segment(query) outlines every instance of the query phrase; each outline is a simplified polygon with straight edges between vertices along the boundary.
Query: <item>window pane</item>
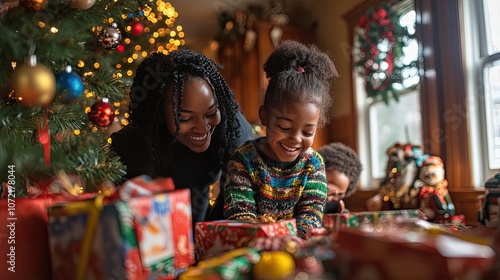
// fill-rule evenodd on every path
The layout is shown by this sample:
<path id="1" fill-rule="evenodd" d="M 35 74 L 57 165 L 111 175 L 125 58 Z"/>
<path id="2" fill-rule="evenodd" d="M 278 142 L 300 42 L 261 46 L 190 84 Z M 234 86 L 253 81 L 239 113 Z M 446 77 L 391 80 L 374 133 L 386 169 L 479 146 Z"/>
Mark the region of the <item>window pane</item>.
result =
<path id="1" fill-rule="evenodd" d="M 421 122 L 420 104 L 418 91 L 414 91 L 401 95 L 399 102 L 392 102 L 388 105 L 382 102 L 371 105 L 369 109 L 370 137 L 370 142 L 372 174 L 374 179 L 385 177 L 385 170 L 387 159 L 386 150 L 396 142 L 405 143 L 409 142 L 416 145 L 421 145 L 422 141 Z"/>
<path id="2" fill-rule="evenodd" d="M 500 0 L 484 0 L 485 21 L 486 27 L 485 25 L 485 30 L 487 41 L 487 50 L 489 55 L 496 53 L 500 51 L 500 29 L 498 28 L 500 25 L 500 18 L 499 14 L 500 10 Z"/>
<path id="3" fill-rule="evenodd" d="M 408 39 L 407 46 L 403 47 L 403 54 L 400 59 L 400 60 L 395 63 L 406 65 L 401 74 L 403 76 L 402 85 L 395 85 L 396 89 L 400 90 L 414 86 L 418 84 L 420 79 L 418 73 L 418 69 L 416 63 L 418 59 L 419 51 L 418 41 L 414 38 L 410 38 L 412 39 Z M 403 14 L 399 20 L 400 25 L 407 28 L 409 34 L 414 36 L 415 32 L 416 12 L 412 10 L 404 14 Z"/>
<path id="4" fill-rule="evenodd" d="M 496 61 L 496 62 L 486 66 L 485 69 L 485 97 L 486 119 L 487 132 L 488 136 L 489 164 L 490 169 L 496 169 L 500 168 L 500 61 Z"/>

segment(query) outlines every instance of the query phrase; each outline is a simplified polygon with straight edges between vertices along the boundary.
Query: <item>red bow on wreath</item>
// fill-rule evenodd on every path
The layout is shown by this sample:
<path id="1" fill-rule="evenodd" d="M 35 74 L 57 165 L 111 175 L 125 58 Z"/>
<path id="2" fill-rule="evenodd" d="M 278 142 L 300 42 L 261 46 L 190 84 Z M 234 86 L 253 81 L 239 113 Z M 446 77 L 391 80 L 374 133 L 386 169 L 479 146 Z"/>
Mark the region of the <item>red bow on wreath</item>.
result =
<path id="1" fill-rule="evenodd" d="M 399 15 L 387 4 L 383 4 L 376 10 L 372 8 L 368 10 L 367 14 L 361 17 L 358 26 L 359 27 L 358 36 L 359 47 L 357 51 L 358 56 L 356 60 L 356 66 L 359 73 L 364 79 L 366 92 L 369 97 L 376 98 L 380 98 L 388 104 L 389 100 L 389 92 L 398 101 L 397 93 L 394 91 L 393 84 L 402 82 L 401 71 L 404 66 L 397 66 L 397 62 L 403 54 L 402 49 L 409 40 L 403 40 L 404 37 L 410 38 L 408 31 L 398 23 Z"/>

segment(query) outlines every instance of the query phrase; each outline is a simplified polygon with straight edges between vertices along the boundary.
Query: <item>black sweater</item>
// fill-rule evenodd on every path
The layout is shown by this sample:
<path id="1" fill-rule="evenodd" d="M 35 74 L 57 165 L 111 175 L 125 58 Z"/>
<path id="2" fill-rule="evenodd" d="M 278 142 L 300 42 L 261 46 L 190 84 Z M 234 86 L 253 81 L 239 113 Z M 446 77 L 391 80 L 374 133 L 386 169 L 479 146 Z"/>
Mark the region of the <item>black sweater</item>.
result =
<path id="1" fill-rule="evenodd" d="M 127 173 L 126 178 L 130 179 L 140 175 L 148 175 L 153 178 L 166 177 L 171 177 L 175 184 L 176 188 L 190 188 L 191 195 L 193 226 L 196 222 L 205 220 L 209 209 L 209 186 L 215 182 L 226 169 L 226 162 L 221 167 L 221 163 L 216 160 L 212 146 L 206 151 L 202 153 L 195 153 L 182 144 L 176 142 L 172 148 L 171 153 L 161 152 L 155 152 L 148 140 L 136 127 L 129 125 L 119 131 L 112 134 L 112 148 L 120 157 L 122 161 L 126 166 Z M 244 142 L 253 138 L 251 127 L 242 114 L 237 114 L 241 125 L 241 136 L 236 146 L 241 146 Z M 218 207 L 211 212 L 209 220 L 222 218 L 222 209 Z M 222 196 L 220 194 L 218 200 L 221 200 Z"/>

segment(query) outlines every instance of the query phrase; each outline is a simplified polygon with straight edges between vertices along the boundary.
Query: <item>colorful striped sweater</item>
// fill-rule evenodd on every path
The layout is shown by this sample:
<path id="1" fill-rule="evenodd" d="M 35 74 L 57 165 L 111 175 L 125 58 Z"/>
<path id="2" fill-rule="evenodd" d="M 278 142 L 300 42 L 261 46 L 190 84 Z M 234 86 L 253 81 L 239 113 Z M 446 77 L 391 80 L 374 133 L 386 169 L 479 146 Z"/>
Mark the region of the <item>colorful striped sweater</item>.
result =
<path id="1" fill-rule="evenodd" d="M 228 172 L 224 190 L 224 218 L 234 220 L 249 220 L 256 219 L 265 214 L 270 215 L 277 220 L 295 218 L 299 237 L 304 237 L 310 227 L 321 227 L 327 193 L 327 188 L 325 170 L 323 159 L 314 149 L 310 148 L 288 168 L 279 168 L 269 159 L 265 160 L 259 153 L 258 139 L 247 142 L 235 151 L 228 165 Z"/>

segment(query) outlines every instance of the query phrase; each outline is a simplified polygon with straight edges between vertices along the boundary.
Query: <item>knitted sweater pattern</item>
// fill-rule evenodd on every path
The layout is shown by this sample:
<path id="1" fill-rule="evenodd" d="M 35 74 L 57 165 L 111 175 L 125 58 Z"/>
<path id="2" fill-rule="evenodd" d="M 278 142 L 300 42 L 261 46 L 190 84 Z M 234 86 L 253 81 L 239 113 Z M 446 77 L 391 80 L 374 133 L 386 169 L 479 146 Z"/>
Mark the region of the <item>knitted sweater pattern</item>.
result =
<path id="1" fill-rule="evenodd" d="M 236 149 L 228 165 L 228 176 L 225 184 L 224 195 L 225 199 L 224 214 L 225 218 L 233 220 L 249 220 L 256 219 L 261 215 L 265 214 L 273 216 L 277 220 L 295 218 L 297 226 L 298 235 L 304 238 L 309 228 L 322 226 L 322 221 L 327 194 L 327 190 L 325 170 L 323 159 L 314 149 L 310 148 L 302 154 L 296 164 L 287 169 L 282 169 L 268 165 L 259 154 L 255 139 Z"/>

